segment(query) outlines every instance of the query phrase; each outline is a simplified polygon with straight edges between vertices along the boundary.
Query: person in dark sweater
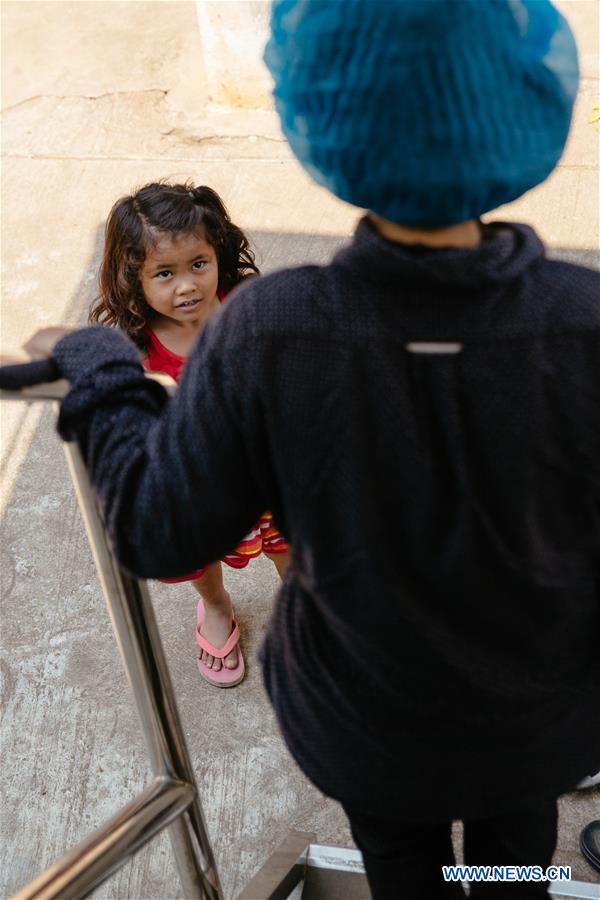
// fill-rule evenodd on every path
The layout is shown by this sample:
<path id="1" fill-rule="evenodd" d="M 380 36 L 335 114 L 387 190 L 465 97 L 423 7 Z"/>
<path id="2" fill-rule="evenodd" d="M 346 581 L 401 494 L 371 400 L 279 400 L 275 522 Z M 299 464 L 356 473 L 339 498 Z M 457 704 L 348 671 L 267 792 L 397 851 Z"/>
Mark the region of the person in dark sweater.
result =
<path id="1" fill-rule="evenodd" d="M 353 242 L 326 266 L 304 266 L 241 285 L 201 333 L 173 399 L 145 378 L 136 347 L 111 329 L 40 333 L 28 346 L 33 356 L 51 353 L 72 389 L 60 407 L 59 433 L 80 443 L 121 563 L 141 577 L 175 577 L 223 555 L 268 507 L 293 552 L 261 652 L 265 684 L 290 752 L 319 789 L 342 802 L 363 855 L 373 898 L 385 900 L 463 896 L 461 884 L 443 880 L 442 865 L 453 861 L 450 828 L 453 819 L 463 819 L 466 862 L 481 865 L 550 865 L 556 838 L 556 799 L 600 764 L 600 284 L 596 272 L 549 258 L 532 227 L 501 221 L 482 226 L 479 216 L 545 180 L 563 151 L 577 84 L 576 54 L 568 26 L 548 2 L 450 2 L 422 3 L 320 2 L 276 2 L 266 58 L 274 77 L 278 109 L 291 146 L 310 172 L 340 197 L 372 211 L 359 222 Z M 547 895 L 546 882 L 473 883 L 470 897 L 526 898 Z"/>

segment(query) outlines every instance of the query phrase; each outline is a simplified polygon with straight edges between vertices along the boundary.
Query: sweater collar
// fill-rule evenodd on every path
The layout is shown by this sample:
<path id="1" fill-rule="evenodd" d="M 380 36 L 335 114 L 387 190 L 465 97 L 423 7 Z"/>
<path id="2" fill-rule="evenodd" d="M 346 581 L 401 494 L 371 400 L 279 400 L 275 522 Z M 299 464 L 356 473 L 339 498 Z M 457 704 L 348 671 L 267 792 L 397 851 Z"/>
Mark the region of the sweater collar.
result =
<path id="1" fill-rule="evenodd" d="M 532 228 L 522 224 L 497 222 L 483 226 L 483 239 L 476 248 L 428 248 L 421 245 L 409 245 L 392 242 L 381 236 L 366 215 L 358 224 L 353 242 L 334 257 L 334 264 L 351 267 L 356 273 L 357 266 L 370 281 L 403 283 L 481 289 L 489 285 L 500 285 L 515 280 L 536 260 L 544 256 L 544 246 Z"/>

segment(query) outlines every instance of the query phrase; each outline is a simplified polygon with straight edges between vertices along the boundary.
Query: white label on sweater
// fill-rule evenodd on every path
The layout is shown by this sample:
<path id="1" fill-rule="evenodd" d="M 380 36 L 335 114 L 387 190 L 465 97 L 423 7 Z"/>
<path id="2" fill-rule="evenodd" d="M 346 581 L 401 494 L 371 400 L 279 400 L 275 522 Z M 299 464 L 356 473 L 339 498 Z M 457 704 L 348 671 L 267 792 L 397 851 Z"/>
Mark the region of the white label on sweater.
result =
<path id="1" fill-rule="evenodd" d="M 406 346 L 407 350 L 412 353 L 431 354 L 455 354 L 461 352 L 463 348 L 462 343 L 448 343 L 426 342 L 409 342 Z"/>

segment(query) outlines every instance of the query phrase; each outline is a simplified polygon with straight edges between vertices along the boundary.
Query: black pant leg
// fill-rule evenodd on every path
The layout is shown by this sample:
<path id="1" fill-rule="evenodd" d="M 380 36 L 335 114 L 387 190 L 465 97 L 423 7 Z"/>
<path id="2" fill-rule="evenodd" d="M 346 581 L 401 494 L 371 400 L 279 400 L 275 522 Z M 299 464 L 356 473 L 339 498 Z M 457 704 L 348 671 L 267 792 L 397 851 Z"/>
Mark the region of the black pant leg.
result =
<path id="1" fill-rule="evenodd" d="M 451 839 L 451 823 L 444 825 L 413 825 L 366 815 L 344 807 L 350 823 L 354 839 L 363 856 L 368 880 L 373 900 L 451 900 L 464 900 L 465 895 L 459 883 L 443 882 L 442 865 L 451 865 L 455 863 Z"/>
<path id="2" fill-rule="evenodd" d="M 531 809 L 518 811 L 509 815 L 464 823 L 464 851 L 466 864 L 490 866 L 499 865 L 540 866 L 543 870 L 550 865 L 556 845 L 557 833 L 557 801 L 550 801 Z M 471 884 L 470 900 L 493 900 L 531 900 L 548 896 L 548 882 L 480 882 Z"/>

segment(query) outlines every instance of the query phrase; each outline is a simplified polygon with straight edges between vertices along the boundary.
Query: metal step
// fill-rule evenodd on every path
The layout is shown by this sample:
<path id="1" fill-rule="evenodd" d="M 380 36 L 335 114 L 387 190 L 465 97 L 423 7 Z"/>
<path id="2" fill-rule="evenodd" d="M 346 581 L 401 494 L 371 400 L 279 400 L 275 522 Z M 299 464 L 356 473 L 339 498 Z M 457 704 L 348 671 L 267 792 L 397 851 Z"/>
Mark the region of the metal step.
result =
<path id="1" fill-rule="evenodd" d="M 264 864 L 237 900 L 371 900 L 361 854 L 358 850 L 324 846 L 312 843 L 313 834 L 291 831 L 285 840 Z M 549 892 L 554 900 L 600 900 L 600 885 L 576 881 L 559 881 L 550 886 Z"/>
<path id="2" fill-rule="evenodd" d="M 272 854 L 236 900 L 371 900 L 360 852 L 356 850 L 323 846 L 311 843 L 315 834 L 291 831 L 276 851 Z"/>
<path id="3" fill-rule="evenodd" d="M 301 900 L 372 900 L 364 870 L 361 854 L 355 850 L 310 844 L 305 861 L 305 874 L 302 892 L 300 896 Z"/>

